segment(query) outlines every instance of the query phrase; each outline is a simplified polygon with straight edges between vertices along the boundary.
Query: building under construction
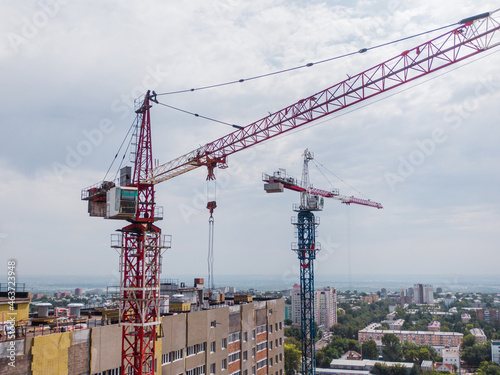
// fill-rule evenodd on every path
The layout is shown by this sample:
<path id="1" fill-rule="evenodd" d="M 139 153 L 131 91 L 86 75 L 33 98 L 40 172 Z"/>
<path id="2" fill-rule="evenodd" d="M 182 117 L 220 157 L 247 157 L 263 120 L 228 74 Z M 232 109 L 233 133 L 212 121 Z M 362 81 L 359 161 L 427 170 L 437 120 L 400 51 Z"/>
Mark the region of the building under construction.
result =
<path id="1" fill-rule="evenodd" d="M 246 299 L 236 298 L 229 304 L 217 303 L 206 309 L 200 309 L 193 306 L 193 310 L 179 313 L 171 313 L 161 317 L 161 324 L 156 335 L 154 373 L 178 375 L 224 374 L 259 375 L 267 374 L 284 375 L 284 299 L 253 301 L 249 295 Z M 15 367 L 8 366 L 11 341 L 0 342 L 0 374 L 24 374 L 116 375 L 121 374 L 121 365 L 122 331 L 118 323 L 93 327 L 80 329 L 74 326 L 68 329 L 59 329 L 60 332 L 46 331 L 40 328 L 25 332 L 17 330 L 15 342 Z"/>

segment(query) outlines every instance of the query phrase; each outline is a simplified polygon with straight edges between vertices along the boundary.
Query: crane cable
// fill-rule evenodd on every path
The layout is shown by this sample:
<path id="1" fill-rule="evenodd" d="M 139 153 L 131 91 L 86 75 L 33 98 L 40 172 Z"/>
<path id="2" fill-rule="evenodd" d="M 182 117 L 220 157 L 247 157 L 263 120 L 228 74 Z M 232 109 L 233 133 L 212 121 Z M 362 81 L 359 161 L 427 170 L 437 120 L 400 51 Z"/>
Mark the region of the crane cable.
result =
<path id="1" fill-rule="evenodd" d="M 321 60 L 290 68 L 280 70 L 250 77 L 205 86 L 201 86 L 196 88 L 186 89 L 162 93 L 156 94 L 158 96 L 170 95 L 198 91 L 231 85 L 244 82 L 263 78 L 288 72 L 310 67 L 335 60 L 362 53 L 396 43 L 434 32 L 460 24 L 459 22 L 458 22 L 419 33 L 406 37 L 398 39 L 371 47 L 363 48 L 357 51 L 344 54 Z"/>
<path id="2" fill-rule="evenodd" d="M 136 124 L 137 120 L 137 115 L 136 117 L 131 125 L 124 138 L 110 165 L 102 181 L 105 181 L 107 176 L 108 175 L 122 148 L 129 135 L 131 130 L 133 129 Z M 115 175 L 114 180 L 115 180 L 122 164 L 128 149 L 129 149 L 132 139 L 132 137 L 131 137 L 126 149 L 125 150 L 121 161 L 118 170 Z"/>
<path id="3" fill-rule="evenodd" d="M 330 173 L 343 183 L 351 188 L 361 195 L 368 199 L 370 198 L 358 190 L 341 178 L 332 172 L 322 164 L 313 159 L 313 163 L 316 167 L 318 170 L 333 188 L 335 188 L 335 187 L 332 183 L 326 176 L 323 172 L 319 167 L 318 164 L 322 167 L 328 172 Z"/>

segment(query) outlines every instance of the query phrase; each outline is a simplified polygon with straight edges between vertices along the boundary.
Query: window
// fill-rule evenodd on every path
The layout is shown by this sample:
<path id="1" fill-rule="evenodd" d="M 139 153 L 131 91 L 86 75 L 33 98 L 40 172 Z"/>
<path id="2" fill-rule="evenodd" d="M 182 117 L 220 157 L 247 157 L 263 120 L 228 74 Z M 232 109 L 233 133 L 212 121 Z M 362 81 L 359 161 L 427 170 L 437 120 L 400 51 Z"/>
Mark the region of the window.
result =
<path id="1" fill-rule="evenodd" d="M 222 341 L 222 349 L 226 349 L 227 347 L 227 338 L 223 338 Z"/>
<path id="2" fill-rule="evenodd" d="M 276 355 L 275 358 L 275 362 L 277 365 L 278 361 L 278 355 Z"/>
<path id="3" fill-rule="evenodd" d="M 195 368 L 191 369 L 186 372 L 186 375 L 204 375 L 205 373 L 205 365 L 202 365 Z"/>
<path id="4" fill-rule="evenodd" d="M 210 343 L 210 352 L 212 353 L 216 351 L 216 342 L 214 341 Z"/>
<path id="5" fill-rule="evenodd" d="M 266 366 L 267 366 L 267 358 L 266 358 L 262 360 L 258 362 L 257 363 L 257 370 Z"/>
<path id="6" fill-rule="evenodd" d="M 281 353 L 280 352 L 279 357 L 280 363 L 283 359 L 283 356 L 282 358 L 283 354 Z"/>
<path id="7" fill-rule="evenodd" d="M 252 339 L 255 340 L 256 338 L 256 332 L 255 328 L 252 332 Z"/>
<path id="8" fill-rule="evenodd" d="M 245 343 L 248 339 L 248 332 L 244 332 L 243 335 L 243 341 L 245 341 Z"/>
<path id="9" fill-rule="evenodd" d="M 252 375 L 256 375 L 256 366 L 253 366 L 252 369 Z"/>
<path id="10" fill-rule="evenodd" d="M 170 358 L 171 362 L 173 362 L 177 360 L 179 360 L 183 358 L 183 349 L 178 349 L 180 350 L 170 352 Z"/>
<path id="11" fill-rule="evenodd" d="M 162 355 L 162 365 L 165 364 L 170 363 L 171 361 L 171 352 L 163 354 Z"/>
<path id="12" fill-rule="evenodd" d="M 275 331 L 278 331 L 278 323 L 275 323 Z"/>
<path id="13" fill-rule="evenodd" d="M 279 345 L 282 346 L 282 339 L 280 336 L 279 341 Z"/>
<path id="14" fill-rule="evenodd" d="M 240 332 L 233 332 L 235 333 L 231 333 L 228 335 L 228 339 L 229 343 L 236 342 L 236 341 L 240 341 Z"/>
<path id="15" fill-rule="evenodd" d="M 257 346 L 257 352 L 258 352 L 267 348 L 267 342 L 261 342 L 263 343 L 259 343 Z"/>
<path id="16" fill-rule="evenodd" d="M 246 370 L 244 370 L 243 373 L 243 375 L 248 375 L 248 371 Z"/>
<path id="17" fill-rule="evenodd" d="M 247 351 L 244 351 L 243 354 L 243 360 L 246 361 L 247 359 Z"/>
<path id="18" fill-rule="evenodd" d="M 241 351 L 236 351 L 238 352 L 232 353 L 228 356 L 228 363 L 231 363 L 240 360 L 241 356 Z"/>
<path id="19" fill-rule="evenodd" d="M 275 339 L 275 347 L 278 347 L 278 339 Z"/>
<path id="20" fill-rule="evenodd" d="M 256 333 L 259 334 L 265 332 L 266 332 L 266 326 L 265 324 L 257 327 L 256 328 Z"/>
<path id="21" fill-rule="evenodd" d="M 221 365 L 222 370 L 226 370 L 227 368 L 227 359 L 223 359 Z"/>
<path id="22" fill-rule="evenodd" d="M 214 320 L 210 322 L 210 326 L 211 328 L 215 328 L 217 324 L 216 320 Z"/>
<path id="23" fill-rule="evenodd" d="M 215 368 L 215 363 L 211 363 L 213 364 L 210 364 L 210 374 L 215 374 L 216 366 Z"/>
<path id="24" fill-rule="evenodd" d="M 201 344 L 197 344 L 187 347 L 186 351 L 186 355 L 189 356 L 197 354 L 201 352 L 205 352 L 206 348 L 206 343 L 199 343 Z"/>
<path id="25" fill-rule="evenodd" d="M 273 331 L 273 326 L 271 323 L 269 326 L 269 333 L 272 333 Z"/>
<path id="26" fill-rule="evenodd" d="M 273 347 L 273 343 L 271 340 L 269 343 L 269 348 L 271 351 Z"/>
<path id="27" fill-rule="evenodd" d="M 270 366 L 273 366 L 273 358 L 270 358 Z"/>
<path id="28" fill-rule="evenodd" d="M 282 322 L 279 322 L 279 330 L 282 330 Z"/>

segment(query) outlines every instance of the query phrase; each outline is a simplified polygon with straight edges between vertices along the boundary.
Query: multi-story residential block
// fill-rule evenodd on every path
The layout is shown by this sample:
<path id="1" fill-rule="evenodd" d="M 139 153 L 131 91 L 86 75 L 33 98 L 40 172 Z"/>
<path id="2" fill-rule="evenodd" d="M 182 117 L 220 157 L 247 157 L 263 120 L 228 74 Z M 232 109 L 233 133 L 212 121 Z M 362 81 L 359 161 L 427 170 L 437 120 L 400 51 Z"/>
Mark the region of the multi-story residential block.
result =
<path id="1" fill-rule="evenodd" d="M 470 334 L 472 334 L 476 339 L 476 343 L 485 343 L 486 341 L 486 336 L 483 330 L 478 328 L 474 328 L 470 330 Z"/>
<path id="2" fill-rule="evenodd" d="M 336 288 L 326 287 L 315 291 L 315 319 L 317 324 L 324 326 L 328 330 L 337 323 L 337 299 Z"/>
<path id="3" fill-rule="evenodd" d="M 318 325 L 323 325 L 327 329 L 328 329 L 337 323 L 337 297 L 336 288 L 326 287 L 321 289 L 316 290 L 314 294 L 315 320 Z M 300 290 L 300 285 L 295 284 L 291 293 L 291 297 L 292 321 L 295 323 L 300 324 L 301 320 L 300 309 L 301 311 Z"/>
<path id="4" fill-rule="evenodd" d="M 443 332 L 421 331 L 390 330 L 384 330 L 376 329 L 381 325 L 377 323 L 373 323 L 358 332 L 358 341 L 363 342 L 369 340 L 382 340 L 383 335 L 389 333 L 395 334 L 401 341 L 409 341 L 417 345 L 445 346 L 454 347 L 461 345 L 463 338 L 463 334 L 454 332 Z"/>
<path id="5" fill-rule="evenodd" d="M 156 340 L 155 373 L 165 375 L 185 374 L 190 375 L 214 374 L 239 375 L 284 375 L 284 299 L 257 301 L 231 306 L 221 306 L 212 309 L 168 315 L 161 318 L 161 329 Z M 16 373 L 48 373 L 52 374 L 67 373 L 71 374 L 116 375 L 120 374 L 122 329 L 118 324 L 80 330 L 40 335 L 34 334 L 15 340 L 16 356 Z M 0 357 L 0 368 L 7 368 L 8 358 Z"/>
<path id="6" fill-rule="evenodd" d="M 301 309 L 300 290 L 300 285 L 298 284 L 294 284 L 291 294 L 290 299 L 291 297 L 291 307 L 292 311 L 291 316 L 293 323 L 300 324 L 301 320 L 301 316 L 300 313 Z"/>
<path id="7" fill-rule="evenodd" d="M 496 309 L 477 309 L 476 311 L 478 319 L 486 321 L 491 323 L 500 321 L 500 310 Z"/>
<path id="8" fill-rule="evenodd" d="M 390 324 L 390 329 L 393 330 L 401 330 L 402 326 L 404 325 L 405 321 L 404 319 L 398 319 Z"/>
<path id="9" fill-rule="evenodd" d="M 434 302 L 433 287 L 432 285 L 422 284 L 415 284 L 413 290 L 413 302 L 417 304 L 433 304 Z"/>
<path id="10" fill-rule="evenodd" d="M 367 303 L 371 303 L 379 301 L 379 299 L 380 299 L 378 295 L 367 295 L 369 296 L 364 296 L 362 297 L 362 301 Z"/>
<path id="11" fill-rule="evenodd" d="M 491 343 L 491 351 L 492 361 L 500 365 L 500 340 L 492 340 Z"/>

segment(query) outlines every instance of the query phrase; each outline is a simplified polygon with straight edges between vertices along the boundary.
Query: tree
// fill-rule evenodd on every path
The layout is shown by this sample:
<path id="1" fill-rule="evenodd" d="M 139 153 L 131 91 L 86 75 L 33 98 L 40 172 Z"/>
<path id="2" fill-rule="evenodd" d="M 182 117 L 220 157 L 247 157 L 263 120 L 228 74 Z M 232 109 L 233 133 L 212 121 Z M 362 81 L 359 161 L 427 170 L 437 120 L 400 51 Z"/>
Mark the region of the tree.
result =
<path id="1" fill-rule="evenodd" d="M 470 334 L 464 336 L 462 343 L 462 349 L 465 349 L 466 347 L 470 347 L 474 345 L 476 342 L 476 338 L 474 335 Z"/>
<path id="2" fill-rule="evenodd" d="M 375 341 L 373 340 L 368 340 L 364 342 L 363 342 L 361 346 L 361 350 L 363 359 L 367 359 L 374 360 L 378 359 L 378 349 Z"/>
<path id="3" fill-rule="evenodd" d="M 494 362 L 489 362 L 486 361 L 482 362 L 477 374 L 482 375 L 500 375 L 500 366 Z"/>
<path id="4" fill-rule="evenodd" d="M 298 369 L 299 371 L 301 356 L 301 352 L 295 345 L 291 344 L 285 344 L 284 347 L 285 365 L 284 363 L 285 371 L 286 375 L 294 375 Z"/>
<path id="5" fill-rule="evenodd" d="M 293 321 L 290 319 L 285 319 L 284 321 L 284 325 L 288 326 L 292 325 Z"/>
<path id="6" fill-rule="evenodd" d="M 383 358 L 385 361 L 398 362 L 402 360 L 402 350 L 399 338 L 393 334 L 389 333 L 384 335 L 382 338 L 383 350 L 382 349 L 383 354 Z"/>
<path id="7" fill-rule="evenodd" d="M 301 339 L 301 332 L 299 328 L 297 327 L 293 327 L 293 326 L 289 328 L 285 328 L 284 335 L 287 337 L 293 337 L 298 341 L 302 340 Z"/>
<path id="8" fill-rule="evenodd" d="M 489 342 L 479 344 L 475 344 L 472 346 L 466 347 L 463 352 L 461 358 L 465 360 L 470 366 L 479 366 L 482 362 L 487 361 L 491 361 L 491 343 Z"/>

